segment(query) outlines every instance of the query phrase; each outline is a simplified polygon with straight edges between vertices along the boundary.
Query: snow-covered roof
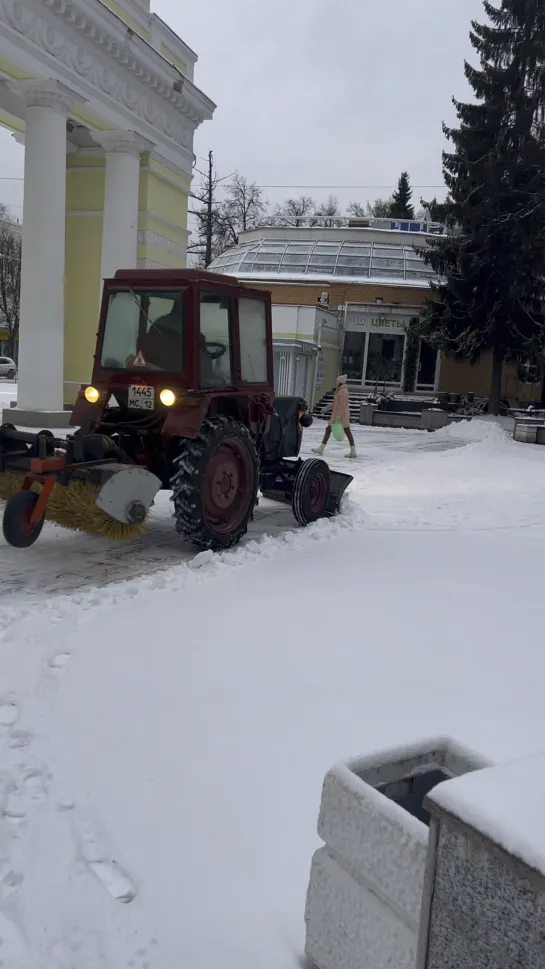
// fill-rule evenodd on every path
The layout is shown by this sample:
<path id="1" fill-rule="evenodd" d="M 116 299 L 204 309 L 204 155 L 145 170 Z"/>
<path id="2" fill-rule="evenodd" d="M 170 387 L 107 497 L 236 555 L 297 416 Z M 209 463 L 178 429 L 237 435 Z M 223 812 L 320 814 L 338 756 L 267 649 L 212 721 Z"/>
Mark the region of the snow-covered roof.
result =
<path id="1" fill-rule="evenodd" d="M 268 279 L 279 277 L 284 280 L 304 281 L 371 282 L 425 287 L 436 276 L 411 245 L 398 243 L 399 233 L 390 241 L 386 232 L 384 241 L 379 243 L 370 238 L 362 242 L 351 237 L 346 241 L 333 240 L 329 241 L 313 240 L 304 241 L 299 238 L 264 237 L 241 242 L 223 253 L 212 262 L 209 268 L 213 271 L 246 277 Z"/>
<path id="2" fill-rule="evenodd" d="M 515 761 L 479 770 L 441 784 L 430 793 L 429 798 L 437 807 L 453 815 L 545 876 L 545 754 L 541 753 Z"/>

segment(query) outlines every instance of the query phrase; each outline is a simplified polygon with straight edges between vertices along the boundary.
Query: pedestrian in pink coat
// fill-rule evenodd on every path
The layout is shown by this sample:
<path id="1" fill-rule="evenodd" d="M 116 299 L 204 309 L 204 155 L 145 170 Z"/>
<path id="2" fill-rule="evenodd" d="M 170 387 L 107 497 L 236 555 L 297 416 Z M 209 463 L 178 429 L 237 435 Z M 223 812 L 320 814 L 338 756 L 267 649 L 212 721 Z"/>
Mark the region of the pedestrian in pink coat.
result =
<path id="1" fill-rule="evenodd" d="M 330 438 L 332 425 L 337 421 L 341 422 L 350 445 L 350 450 L 346 457 L 351 458 L 357 458 L 354 438 L 350 426 L 350 418 L 349 395 L 346 375 L 342 375 L 337 377 L 333 403 L 326 406 L 323 411 L 332 410 L 330 419 L 326 428 L 323 440 L 319 447 L 313 449 L 313 452 L 321 456 Z"/>

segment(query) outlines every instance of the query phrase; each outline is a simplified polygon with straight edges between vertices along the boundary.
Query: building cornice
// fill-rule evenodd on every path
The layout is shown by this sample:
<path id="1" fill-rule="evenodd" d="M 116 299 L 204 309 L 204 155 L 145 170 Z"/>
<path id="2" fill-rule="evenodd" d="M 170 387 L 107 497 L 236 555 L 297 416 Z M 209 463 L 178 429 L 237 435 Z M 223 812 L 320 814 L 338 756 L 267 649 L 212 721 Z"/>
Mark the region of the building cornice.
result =
<path id="1" fill-rule="evenodd" d="M 103 4 L 98 8 L 91 0 L 41 0 L 41 5 L 50 10 L 59 18 L 83 36 L 111 60 L 120 64 L 140 81 L 183 114 L 195 125 L 211 119 L 216 105 L 189 80 L 181 77 L 180 73 L 150 44 L 130 29 L 120 17 Z M 14 6 L 20 1 L 14 0 Z"/>
<path id="2" fill-rule="evenodd" d="M 105 6 L 89 0 L 0 0 L 0 37 L 25 54 L 25 63 L 37 78 L 40 74 L 51 77 L 53 66 L 56 79 L 75 87 L 80 95 L 91 100 L 90 94 L 110 112 L 119 112 L 114 127 L 122 127 L 119 110 L 127 122 L 127 127 L 139 129 L 139 133 L 167 149 L 172 144 L 171 152 L 162 151 L 171 160 L 176 150 L 191 173 L 193 131 L 202 121 L 212 117 L 214 104 L 158 52 L 125 24 L 123 20 Z"/>

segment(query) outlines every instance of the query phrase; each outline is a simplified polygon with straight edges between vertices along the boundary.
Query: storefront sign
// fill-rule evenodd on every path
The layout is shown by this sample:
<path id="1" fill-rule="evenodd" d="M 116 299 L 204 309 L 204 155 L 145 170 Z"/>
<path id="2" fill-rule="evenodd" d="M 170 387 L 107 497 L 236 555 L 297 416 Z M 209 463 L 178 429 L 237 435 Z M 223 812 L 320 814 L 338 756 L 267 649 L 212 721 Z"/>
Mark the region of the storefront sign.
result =
<path id="1" fill-rule="evenodd" d="M 398 318 L 393 317 L 391 318 L 384 316 L 382 317 L 371 319 L 371 328 L 376 329 L 390 329 L 405 330 L 409 321 L 406 323 Z"/>
<path id="2" fill-rule="evenodd" d="M 368 314 L 354 314 L 350 313 L 347 317 L 346 326 L 347 331 L 362 331 L 385 330 L 392 330 L 405 331 L 410 322 L 411 316 L 402 317 L 390 315 L 372 316 Z"/>

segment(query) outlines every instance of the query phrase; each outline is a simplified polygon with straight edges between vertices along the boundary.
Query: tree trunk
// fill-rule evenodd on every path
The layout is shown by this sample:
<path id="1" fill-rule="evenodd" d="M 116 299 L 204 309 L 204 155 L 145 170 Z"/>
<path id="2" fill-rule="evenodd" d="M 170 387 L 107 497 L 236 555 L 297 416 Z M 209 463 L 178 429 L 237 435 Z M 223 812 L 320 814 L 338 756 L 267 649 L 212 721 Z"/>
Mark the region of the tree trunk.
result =
<path id="1" fill-rule="evenodd" d="M 213 166 L 213 152 L 209 150 L 208 161 L 206 204 L 205 257 L 205 268 L 207 268 L 212 261 L 213 254 L 212 250 L 213 246 L 214 227 L 213 208 L 214 177 Z"/>
<path id="2" fill-rule="evenodd" d="M 489 414 L 497 416 L 500 412 L 503 364 L 503 357 L 496 351 L 494 351 L 493 358 L 493 363 L 489 405 Z"/>

